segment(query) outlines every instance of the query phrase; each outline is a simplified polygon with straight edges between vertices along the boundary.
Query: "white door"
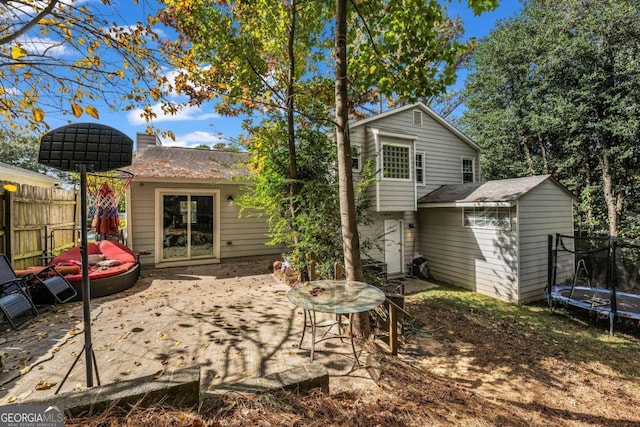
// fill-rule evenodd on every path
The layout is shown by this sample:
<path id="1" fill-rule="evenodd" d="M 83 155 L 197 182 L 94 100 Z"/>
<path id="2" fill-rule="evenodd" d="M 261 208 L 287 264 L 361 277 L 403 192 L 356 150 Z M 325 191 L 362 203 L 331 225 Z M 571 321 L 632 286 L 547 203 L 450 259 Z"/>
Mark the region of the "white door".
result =
<path id="1" fill-rule="evenodd" d="M 387 265 L 387 274 L 397 274 L 403 272 L 403 261 L 402 228 L 403 220 L 384 220 L 384 234 L 385 262 Z"/>

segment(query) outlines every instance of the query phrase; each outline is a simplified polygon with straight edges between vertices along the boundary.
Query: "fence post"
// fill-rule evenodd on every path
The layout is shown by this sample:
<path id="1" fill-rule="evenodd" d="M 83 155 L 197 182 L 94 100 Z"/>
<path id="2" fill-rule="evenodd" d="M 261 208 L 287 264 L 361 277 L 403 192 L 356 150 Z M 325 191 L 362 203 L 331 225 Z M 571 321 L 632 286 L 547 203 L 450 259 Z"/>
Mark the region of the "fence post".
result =
<path id="1" fill-rule="evenodd" d="M 5 206 L 4 213 L 5 211 L 5 217 L 4 221 L 5 227 L 5 254 L 10 264 L 13 264 L 13 245 L 12 238 L 14 226 L 13 215 L 12 213 L 14 204 L 13 199 L 13 192 L 5 191 L 5 196 L 4 200 Z"/>
<path id="2" fill-rule="evenodd" d="M 389 345 L 392 355 L 397 355 L 398 348 L 397 325 L 397 313 L 395 305 L 391 300 L 388 304 L 389 308 Z"/>

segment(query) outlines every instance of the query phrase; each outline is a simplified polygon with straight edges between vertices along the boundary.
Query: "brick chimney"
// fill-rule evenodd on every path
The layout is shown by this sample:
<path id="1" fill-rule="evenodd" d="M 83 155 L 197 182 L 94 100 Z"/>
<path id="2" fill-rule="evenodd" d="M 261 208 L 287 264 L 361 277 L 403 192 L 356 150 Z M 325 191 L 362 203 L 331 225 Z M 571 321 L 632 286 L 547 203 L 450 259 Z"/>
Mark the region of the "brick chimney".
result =
<path id="1" fill-rule="evenodd" d="M 136 135 L 136 150 L 137 154 L 141 154 L 147 146 L 162 146 L 160 139 L 154 133 L 153 135 L 142 132 L 138 132 Z"/>

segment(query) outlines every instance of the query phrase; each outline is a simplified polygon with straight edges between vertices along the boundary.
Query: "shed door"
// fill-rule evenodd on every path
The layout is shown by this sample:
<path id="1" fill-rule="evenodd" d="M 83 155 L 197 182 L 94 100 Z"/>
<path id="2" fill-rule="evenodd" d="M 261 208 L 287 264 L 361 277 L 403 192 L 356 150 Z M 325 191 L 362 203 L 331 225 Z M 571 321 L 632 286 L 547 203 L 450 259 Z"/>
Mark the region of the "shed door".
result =
<path id="1" fill-rule="evenodd" d="M 384 238 L 385 258 L 385 262 L 387 265 L 387 273 L 392 274 L 403 273 L 403 265 L 402 261 L 403 257 L 402 232 L 402 220 L 384 220 Z"/>

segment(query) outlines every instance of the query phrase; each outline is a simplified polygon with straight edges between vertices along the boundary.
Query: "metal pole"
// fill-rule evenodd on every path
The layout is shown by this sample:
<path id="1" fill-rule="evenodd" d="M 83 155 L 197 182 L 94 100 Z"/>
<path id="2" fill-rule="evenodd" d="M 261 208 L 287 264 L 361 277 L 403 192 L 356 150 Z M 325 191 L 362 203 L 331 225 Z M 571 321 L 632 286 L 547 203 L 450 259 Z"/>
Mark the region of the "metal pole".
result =
<path id="1" fill-rule="evenodd" d="M 81 190 L 81 246 L 82 268 L 82 294 L 83 308 L 84 330 L 84 338 L 85 342 L 84 347 L 85 353 L 86 367 L 87 387 L 93 387 L 93 370 L 91 326 L 90 287 L 89 272 L 88 249 L 87 224 L 87 190 L 86 165 L 80 164 Z"/>

